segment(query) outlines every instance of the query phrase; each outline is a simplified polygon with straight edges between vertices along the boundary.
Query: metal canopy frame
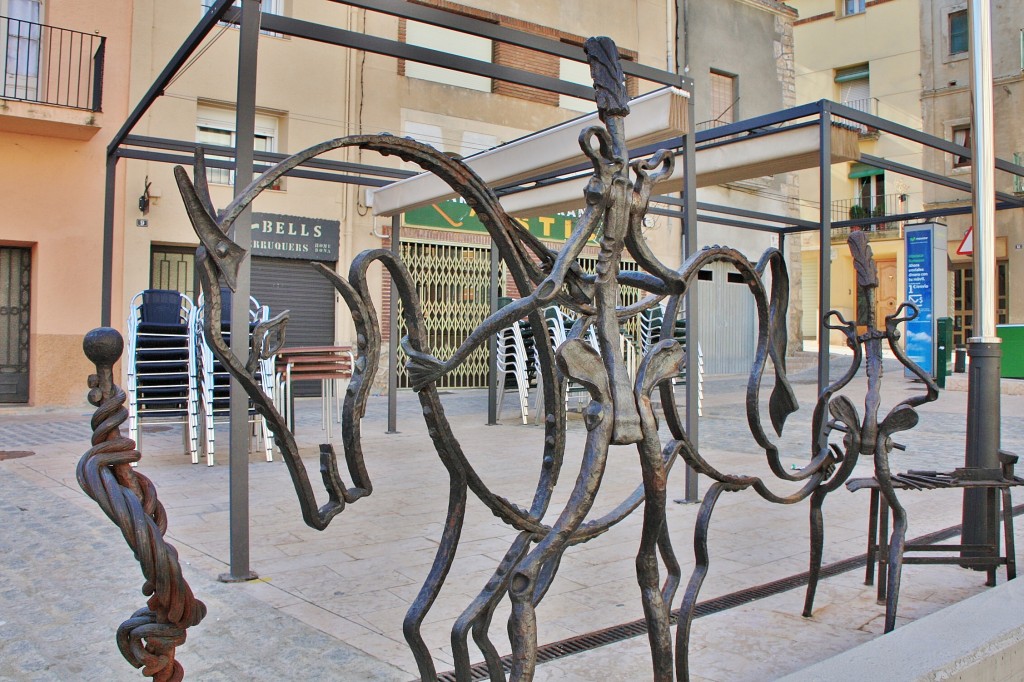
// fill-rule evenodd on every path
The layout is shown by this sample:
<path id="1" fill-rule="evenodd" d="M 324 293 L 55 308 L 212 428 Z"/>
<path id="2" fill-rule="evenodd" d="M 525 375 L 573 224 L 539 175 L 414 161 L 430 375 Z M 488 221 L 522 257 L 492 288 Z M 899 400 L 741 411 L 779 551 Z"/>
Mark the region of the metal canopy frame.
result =
<path id="1" fill-rule="evenodd" d="M 829 241 L 832 228 L 870 224 L 877 219 L 831 221 L 831 128 L 836 118 L 866 126 L 945 152 L 973 159 L 971 149 L 827 100 L 823 100 L 666 141 L 663 145 L 676 150 L 687 178 L 680 198 L 661 195 L 650 200 L 669 208 L 654 208 L 649 212 L 681 219 L 684 227 L 683 260 L 696 252 L 698 222 L 718 224 L 779 234 L 782 249 L 785 235 L 817 229 L 823 246 Z M 243 0 L 242 7 L 229 15 L 233 0 L 216 0 L 166 65 L 107 146 L 103 244 L 101 324 L 109 327 L 111 320 L 117 161 L 122 158 L 189 164 L 197 147 L 194 141 L 131 135 L 134 128 L 219 22 L 239 25 L 239 83 L 236 105 L 240 132 L 252 127 L 241 119 L 255 116 L 255 74 L 257 40 L 241 39 L 254 28 L 242 25 L 255 18 L 261 28 L 275 33 L 452 69 L 568 95 L 594 100 L 593 88 L 500 65 L 455 56 L 390 40 L 278 15 L 258 15 L 258 0 Z M 729 144 L 813 124 L 819 126 L 819 222 L 695 201 L 695 149 Z M 402 0 L 324 0 L 443 27 L 586 63 L 582 48 Z M 294 177 L 379 187 L 409 175 L 406 170 L 317 159 L 288 172 Z M 231 443 L 232 491 L 246 499 L 231 504 L 232 564 L 230 578 L 249 579 L 247 490 L 234 473 L 247 467 L 246 443 Z M 237 149 L 203 146 L 221 158 L 206 161 L 212 167 L 235 169 L 244 164 L 259 172 L 285 156 L 254 151 L 252 141 L 239 134 Z M 864 154 L 860 160 L 867 165 L 969 193 L 971 184 Z M 626 61 L 622 64 L 625 74 L 692 92 L 692 79 Z M 549 172 L 499 189 L 499 193 L 514 193 L 585 169 L 578 167 Z M 820 248 L 819 305 L 822 311 L 830 308 L 830 264 L 826 249 Z M 969 213 L 970 205 L 889 216 L 890 220 L 914 220 Z M 697 443 L 696 382 L 687 382 L 687 428 Z M 818 386 L 821 391 L 829 382 L 828 343 L 819 343 Z M 997 209 L 1024 208 L 1024 199 L 999 193 Z M 1024 167 L 997 158 L 995 169 L 1024 177 Z M 696 477 L 687 477 L 686 498 L 696 500 Z M 691 293 L 687 302 L 687 316 L 695 315 L 696 297 Z M 245 409 L 232 406 L 232 417 L 244 424 Z M 392 248 L 397 246 L 399 219 L 393 219 Z M 654 144 L 630 153 L 634 158 L 655 148 Z M 247 544 L 236 561 L 235 544 Z M 827 339 L 827 330 L 820 324 L 819 339 Z M 390 404 L 394 404 L 394 383 L 392 375 Z M 395 431 L 393 418 L 389 417 L 389 432 Z M 393 376 L 395 355 L 391 349 Z M 693 367 L 697 358 L 687 357 Z"/>

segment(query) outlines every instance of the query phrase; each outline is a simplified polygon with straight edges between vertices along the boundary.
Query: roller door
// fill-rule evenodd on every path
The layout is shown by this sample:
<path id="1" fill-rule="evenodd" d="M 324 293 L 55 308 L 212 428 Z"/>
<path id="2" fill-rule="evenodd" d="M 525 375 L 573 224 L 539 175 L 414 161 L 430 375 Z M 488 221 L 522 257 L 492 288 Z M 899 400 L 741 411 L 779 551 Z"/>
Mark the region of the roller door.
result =
<path id="1" fill-rule="evenodd" d="M 326 346 L 335 345 L 335 290 L 328 280 L 312 267 L 311 262 L 300 260 L 252 257 L 251 292 L 260 304 L 269 306 L 272 316 L 286 310 L 290 311 L 285 343 L 287 347 Z M 295 386 L 296 395 L 319 395 L 319 382 L 301 382 Z M 335 263 L 324 263 L 333 269 Z"/>

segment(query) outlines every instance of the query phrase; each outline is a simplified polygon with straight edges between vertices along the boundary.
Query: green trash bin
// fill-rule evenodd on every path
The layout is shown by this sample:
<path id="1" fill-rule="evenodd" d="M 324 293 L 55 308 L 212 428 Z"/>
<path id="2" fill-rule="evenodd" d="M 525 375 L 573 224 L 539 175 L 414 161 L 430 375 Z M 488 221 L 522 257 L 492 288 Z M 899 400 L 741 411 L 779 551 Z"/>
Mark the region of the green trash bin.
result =
<path id="1" fill-rule="evenodd" d="M 953 319 L 949 317 L 939 317 L 936 321 L 937 336 L 936 345 L 936 359 L 934 377 L 938 386 L 944 389 L 946 377 L 952 373 L 953 343 Z"/>
<path id="2" fill-rule="evenodd" d="M 1004 324 L 997 326 L 997 335 L 1002 340 L 1001 345 L 1002 354 L 1001 363 L 1001 378 L 1024 378 L 1024 324 Z"/>

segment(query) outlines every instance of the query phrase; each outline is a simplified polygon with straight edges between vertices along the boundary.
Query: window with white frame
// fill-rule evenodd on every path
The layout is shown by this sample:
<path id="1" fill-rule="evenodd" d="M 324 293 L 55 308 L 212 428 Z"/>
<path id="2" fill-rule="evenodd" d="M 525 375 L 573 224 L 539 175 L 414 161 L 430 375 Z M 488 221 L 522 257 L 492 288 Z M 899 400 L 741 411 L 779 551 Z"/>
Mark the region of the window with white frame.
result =
<path id="1" fill-rule="evenodd" d="M 839 89 L 839 102 L 853 109 L 864 112 L 871 113 L 870 108 L 870 71 L 868 63 L 836 70 L 835 79 Z"/>
<path id="2" fill-rule="evenodd" d="M 863 13 L 866 9 L 866 0 L 842 0 L 842 16 L 848 16 Z"/>
<path id="3" fill-rule="evenodd" d="M 971 148 L 971 128 L 969 124 L 962 124 L 952 126 L 952 141 L 956 144 L 966 147 L 969 151 Z M 952 165 L 954 169 L 970 167 L 971 163 L 970 157 L 962 154 L 954 154 Z"/>
<path id="4" fill-rule="evenodd" d="M 261 0 L 261 12 L 271 14 L 279 15 L 283 14 L 283 0 Z M 215 0 L 201 0 L 202 11 L 204 15 L 215 4 Z M 234 0 L 232 7 L 240 7 L 240 0 Z"/>
<path id="5" fill-rule="evenodd" d="M 488 39 L 463 33 L 446 28 L 408 21 L 406 25 L 405 43 L 434 50 L 456 56 L 460 56 L 484 62 L 492 62 L 492 42 Z M 453 70 L 406 60 L 405 65 L 405 76 L 486 92 L 491 92 L 491 79 L 483 76 L 468 74 Z"/>
<path id="6" fill-rule="evenodd" d="M 234 148 L 235 144 L 235 114 L 234 110 L 200 104 L 197 113 L 197 126 L 196 141 L 203 145 Z M 257 112 L 254 139 L 254 152 L 276 152 L 279 126 L 277 117 Z M 226 168 L 207 168 L 207 181 L 212 184 L 234 185 L 234 171 Z M 208 154 L 206 159 L 223 159 L 227 157 Z M 271 188 L 279 190 L 283 188 L 280 181 Z"/>
<path id="7" fill-rule="evenodd" d="M 0 56 L 5 65 L 2 96 L 17 99 L 34 100 L 38 99 L 42 5 L 41 0 L 0 0 L 0 13 L 6 24 L 5 39 Z"/>
<path id="8" fill-rule="evenodd" d="M 710 91 L 710 115 L 712 123 L 715 127 L 732 123 L 737 120 L 738 95 L 737 90 L 737 79 L 735 75 L 712 70 L 709 77 Z"/>

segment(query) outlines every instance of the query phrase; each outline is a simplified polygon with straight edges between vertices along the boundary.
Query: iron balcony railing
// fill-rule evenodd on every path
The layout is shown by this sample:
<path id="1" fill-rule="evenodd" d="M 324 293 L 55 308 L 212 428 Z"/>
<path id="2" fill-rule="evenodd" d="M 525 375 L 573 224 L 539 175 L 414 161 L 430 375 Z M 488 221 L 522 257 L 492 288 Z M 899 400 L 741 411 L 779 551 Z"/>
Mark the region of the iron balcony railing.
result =
<path id="1" fill-rule="evenodd" d="M 865 98 L 842 102 L 843 105 L 860 112 L 878 116 L 878 98 Z M 847 126 L 852 129 L 856 130 L 862 135 L 872 135 L 878 132 L 877 129 L 846 118 L 838 117 L 834 119 L 838 124 Z"/>
<path id="2" fill-rule="evenodd" d="M 99 112 L 102 107 L 102 88 L 106 37 L 7 17 L 0 15 L 0 29 L 5 40 L 0 46 L 0 61 L 3 65 L 4 80 L 0 90 L 0 99 L 18 100 Z"/>
<path id="3" fill-rule="evenodd" d="M 902 238 L 905 221 L 899 220 L 886 220 L 887 216 L 907 214 L 907 194 L 888 194 L 833 201 L 832 206 L 832 223 L 858 221 L 853 225 L 848 225 L 832 228 L 832 243 L 845 243 L 851 230 L 861 230 L 868 234 L 869 239 L 876 240 Z"/>

